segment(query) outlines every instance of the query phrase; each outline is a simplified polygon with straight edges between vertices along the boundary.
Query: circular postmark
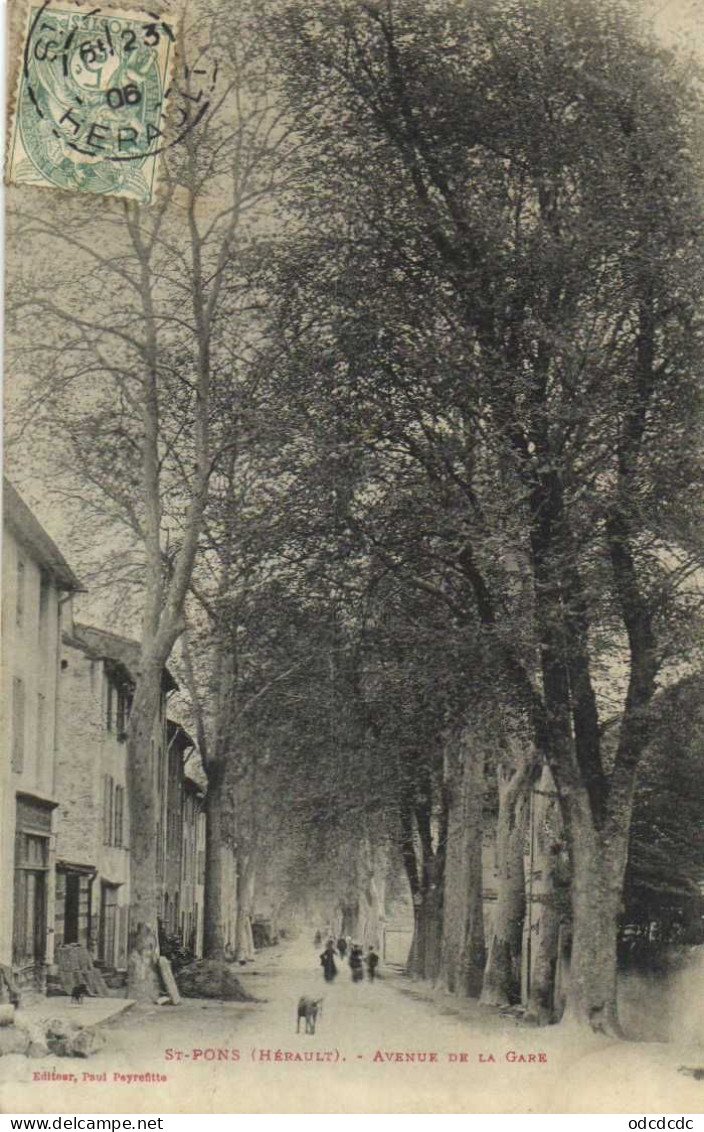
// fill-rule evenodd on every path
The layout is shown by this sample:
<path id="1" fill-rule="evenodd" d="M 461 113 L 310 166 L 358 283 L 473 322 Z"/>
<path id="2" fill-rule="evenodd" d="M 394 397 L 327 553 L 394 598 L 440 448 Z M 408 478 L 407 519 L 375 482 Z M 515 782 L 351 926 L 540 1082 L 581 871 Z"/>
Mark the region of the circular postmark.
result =
<path id="1" fill-rule="evenodd" d="M 204 116 L 210 103 L 199 76 L 174 89 L 175 33 L 166 17 L 152 13 L 92 7 L 59 0 L 30 3 L 9 157 L 9 180 L 44 184 L 75 191 L 127 196 L 146 203 L 154 199 L 157 179 L 157 159 L 163 150 L 178 143 Z"/>

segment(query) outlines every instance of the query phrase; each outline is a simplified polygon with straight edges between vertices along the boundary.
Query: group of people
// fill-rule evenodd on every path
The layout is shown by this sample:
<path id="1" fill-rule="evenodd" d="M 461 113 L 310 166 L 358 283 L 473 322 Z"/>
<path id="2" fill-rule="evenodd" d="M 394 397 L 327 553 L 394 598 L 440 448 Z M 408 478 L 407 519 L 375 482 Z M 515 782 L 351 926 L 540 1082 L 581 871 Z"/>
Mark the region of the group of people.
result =
<path id="1" fill-rule="evenodd" d="M 377 952 L 370 946 L 365 957 L 362 946 L 351 941 L 350 937 L 340 937 L 337 941 L 337 946 L 333 939 L 329 938 L 320 958 L 324 976 L 326 982 L 333 982 L 338 972 L 335 960 L 338 955 L 342 962 L 349 953 L 348 960 L 353 982 L 358 982 L 364 980 L 364 969 L 366 965 L 369 981 L 374 981 L 379 959 Z M 317 932 L 314 941 L 316 947 L 320 946 L 322 939 L 321 933 Z"/>

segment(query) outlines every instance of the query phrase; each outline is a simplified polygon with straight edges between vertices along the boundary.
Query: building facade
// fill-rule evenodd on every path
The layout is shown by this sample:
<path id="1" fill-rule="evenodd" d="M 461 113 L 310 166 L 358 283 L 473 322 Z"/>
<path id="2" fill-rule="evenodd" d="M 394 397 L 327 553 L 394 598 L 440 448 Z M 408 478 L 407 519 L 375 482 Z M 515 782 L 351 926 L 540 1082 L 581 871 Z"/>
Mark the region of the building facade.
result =
<path id="1" fill-rule="evenodd" d="M 119 971 L 126 969 L 129 938 L 130 872 L 130 806 L 127 763 L 127 729 L 132 696 L 139 668 L 140 644 L 122 636 L 76 622 L 64 632 L 62 641 L 60 706 L 63 741 L 58 762 L 57 789 L 60 811 L 57 836 L 55 933 L 57 944 L 79 943 L 86 946 L 102 969 Z M 165 671 L 160 710 L 152 739 L 152 758 L 155 769 L 157 798 L 165 798 L 166 696 L 176 684 Z"/>
<path id="2" fill-rule="evenodd" d="M 47 971 L 65 945 L 80 944 L 107 973 L 126 970 L 130 927 L 130 810 L 127 732 L 134 687 L 139 673 L 140 647 L 137 641 L 74 620 L 72 596 L 82 588 L 66 560 L 11 484 L 5 481 L 3 496 L 2 597 L 2 739 L 5 758 L 0 761 L 0 877 L 6 896 L 0 926 L 0 964 L 13 968 L 21 987 L 45 990 Z M 150 754 L 157 805 L 157 846 L 158 912 L 162 927 L 200 956 L 203 948 L 203 930 L 206 817 L 203 790 L 184 770 L 196 747 L 183 727 L 168 719 L 167 702 L 177 683 L 165 668 L 160 706 L 152 737 Z"/>
<path id="3" fill-rule="evenodd" d="M 182 855 L 184 808 L 184 758 L 194 747 L 193 741 L 185 730 L 171 719 L 166 720 L 166 740 L 160 773 L 162 786 L 160 794 L 162 802 L 157 844 L 157 877 L 159 884 L 159 904 L 162 930 L 171 936 L 181 932 L 182 888 Z"/>
<path id="4" fill-rule="evenodd" d="M 2 603 L 2 728 L 3 752 L 0 803 L 2 810 L 2 832 L 0 836 L 0 874 L 3 892 L 13 897 L 4 901 L 5 914 L 0 919 L 0 962 L 13 966 L 21 985 L 43 988 L 47 965 L 53 961 L 54 941 L 55 870 L 58 796 L 56 775 L 58 754 L 64 741 L 60 728 L 59 697 L 60 652 L 63 629 L 71 615 L 71 597 L 80 587 L 73 571 L 13 486 L 6 479 L 3 490 Z"/>

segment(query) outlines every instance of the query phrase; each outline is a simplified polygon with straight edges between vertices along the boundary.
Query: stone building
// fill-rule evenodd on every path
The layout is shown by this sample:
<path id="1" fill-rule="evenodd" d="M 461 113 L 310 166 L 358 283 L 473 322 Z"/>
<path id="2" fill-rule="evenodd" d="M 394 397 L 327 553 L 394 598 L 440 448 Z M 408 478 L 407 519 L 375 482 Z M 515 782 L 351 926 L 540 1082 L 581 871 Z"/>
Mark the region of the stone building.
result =
<path id="1" fill-rule="evenodd" d="M 55 847 L 58 802 L 57 769 L 59 753 L 66 749 L 66 737 L 62 734 L 59 707 L 59 670 L 62 632 L 71 615 L 71 596 L 80 588 L 78 580 L 53 541 L 7 479 L 3 491 L 2 597 L 2 744 L 4 753 L 0 773 L 0 799 L 2 830 L 0 834 L 0 875 L 3 892 L 14 899 L 5 899 L 0 924 L 0 962 L 14 967 L 20 984 L 43 988 L 47 964 L 52 963 L 54 947 Z"/>
<path id="2" fill-rule="evenodd" d="M 130 869 L 130 813 L 127 768 L 127 727 L 132 696 L 139 666 L 140 648 L 137 642 L 111 632 L 76 623 L 65 630 L 62 641 L 60 710 L 63 741 L 57 766 L 57 797 L 61 808 L 56 851 L 56 896 L 55 929 L 57 944 L 77 942 L 86 945 L 105 970 L 122 970 L 126 967 L 129 938 Z M 166 772 L 166 698 L 177 684 L 165 669 L 160 710 L 152 740 L 152 761 L 155 768 L 157 796 L 165 800 L 168 787 Z M 157 836 L 163 837 L 161 824 Z"/>

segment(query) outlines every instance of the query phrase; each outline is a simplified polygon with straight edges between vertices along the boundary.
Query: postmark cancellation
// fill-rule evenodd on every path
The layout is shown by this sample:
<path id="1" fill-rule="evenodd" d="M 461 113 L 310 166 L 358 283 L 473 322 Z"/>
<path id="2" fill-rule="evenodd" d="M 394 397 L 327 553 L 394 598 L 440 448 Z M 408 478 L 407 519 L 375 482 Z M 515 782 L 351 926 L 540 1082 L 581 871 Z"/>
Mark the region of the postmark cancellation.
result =
<path id="1" fill-rule="evenodd" d="M 175 31 L 168 19 L 157 14 L 55 0 L 33 0 L 29 5 L 22 41 L 22 54 L 12 115 L 6 174 L 10 182 L 95 194 L 123 196 L 148 205 L 156 196 L 161 152 L 169 145 L 167 110 L 176 46 Z"/>

